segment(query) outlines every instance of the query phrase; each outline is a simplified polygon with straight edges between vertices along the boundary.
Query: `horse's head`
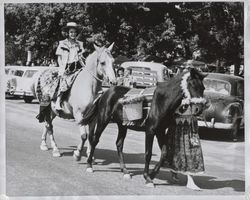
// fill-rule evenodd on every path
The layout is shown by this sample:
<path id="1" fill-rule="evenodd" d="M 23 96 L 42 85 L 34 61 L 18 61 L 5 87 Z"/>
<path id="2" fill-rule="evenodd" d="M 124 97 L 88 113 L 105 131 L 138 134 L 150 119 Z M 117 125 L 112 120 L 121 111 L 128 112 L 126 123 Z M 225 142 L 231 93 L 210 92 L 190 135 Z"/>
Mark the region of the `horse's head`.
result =
<path id="1" fill-rule="evenodd" d="M 114 43 L 112 43 L 108 48 L 104 47 L 99 47 L 95 45 L 94 46 L 98 56 L 97 61 L 97 74 L 101 77 L 103 77 L 103 79 L 107 80 L 112 84 L 116 84 L 116 78 L 115 73 L 113 67 L 114 58 L 113 57 L 111 54 L 111 51 L 113 47 Z"/>
<path id="2" fill-rule="evenodd" d="M 203 110 L 207 102 L 204 98 L 203 96 L 205 88 L 203 84 L 203 79 L 207 76 L 205 75 L 193 68 L 191 68 L 190 71 L 187 72 L 183 74 L 181 85 L 183 91 L 184 97 L 183 101 L 182 99 L 182 104 L 185 105 L 191 105 L 191 106 L 193 110 L 193 114 L 197 114 L 196 115 L 200 114 Z"/>

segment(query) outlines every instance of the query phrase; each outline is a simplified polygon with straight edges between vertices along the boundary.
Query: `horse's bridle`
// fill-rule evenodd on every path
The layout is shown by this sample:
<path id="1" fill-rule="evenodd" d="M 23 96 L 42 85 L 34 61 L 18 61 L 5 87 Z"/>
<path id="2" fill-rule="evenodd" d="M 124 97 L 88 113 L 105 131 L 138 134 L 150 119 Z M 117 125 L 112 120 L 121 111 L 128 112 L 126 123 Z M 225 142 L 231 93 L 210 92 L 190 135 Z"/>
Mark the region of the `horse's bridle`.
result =
<path id="1" fill-rule="evenodd" d="M 187 80 L 190 76 L 190 72 L 187 72 L 187 73 L 183 75 L 181 83 L 181 87 L 183 92 L 184 99 L 183 97 L 181 104 L 183 105 L 198 104 L 205 104 L 207 102 L 205 98 L 201 97 L 191 97 L 191 95 L 187 87 Z"/>
<path id="2" fill-rule="evenodd" d="M 79 59 L 81 66 L 82 64 L 83 69 L 84 69 L 92 76 L 97 80 L 101 82 L 103 82 L 103 80 L 99 78 L 94 74 L 86 68 L 85 62 L 83 61 L 83 57 L 80 57 Z M 97 67 L 99 63 L 99 60 L 100 56 L 97 60 Z"/>
<path id="3" fill-rule="evenodd" d="M 192 112 L 192 106 L 196 104 L 201 104 L 205 105 L 207 102 L 207 100 L 205 98 L 201 97 L 191 97 L 191 95 L 187 87 L 187 80 L 190 76 L 190 72 L 188 72 L 182 76 L 181 86 L 183 94 L 183 98 L 180 105 L 176 110 L 177 114 L 180 109 L 185 109 L 185 113 L 190 106 L 191 112 Z M 192 116 L 194 113 L 191 113 Z"/>
<path id="4" fill-rule="evenodd" d="M 85 70 L 98 81 L 103 82 L 104 80 L 105 79 L 101 79 L 97 77 L 97 76 L 87 69 L 85 63 L 84 65 L 83 59 L 81 56 L 80 59 L 79 57 L 80 63 Z M 96 67 L 98 67 L 100 60 L 101 56 L 104 51 L 98 56 L 97 60 L 97 64 Z M 108 51 L 107 53 L 111 55 Z"/>

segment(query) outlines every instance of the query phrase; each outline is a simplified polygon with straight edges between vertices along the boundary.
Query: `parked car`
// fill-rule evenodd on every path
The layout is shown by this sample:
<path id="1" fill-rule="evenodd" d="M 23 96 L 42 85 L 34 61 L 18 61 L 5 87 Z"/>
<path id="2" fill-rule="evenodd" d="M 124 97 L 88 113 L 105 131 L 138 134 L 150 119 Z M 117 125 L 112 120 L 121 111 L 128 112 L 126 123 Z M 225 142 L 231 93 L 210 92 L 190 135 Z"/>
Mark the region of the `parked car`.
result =
<path id="1" fill-rule="evenodd" d="M 217 129 L 226 130 L 231 136 L 235 141 L 240 130 L 244 128 L 244 79 L 240 77 L 232 75 L 216 73 L 208 73 L 208 76 L 204 80 L 204 84 L 205 88 L 204 95 L 209 102 L 209 106 L 199 117 L 198 123 L 199 127 L 204 127 L 210 129 Z"/>
<path id="2" fill-rule="evenodd" d="M 23 98 L 26 104 L 27 103 L 31 103 L 35 97 L 34 97 L 32 92 L 31 89 L 32 84 L 34 81 L 34 79 L 37 74 L 37 73 L 41 73 L 43 71 L 47 69 L 49 69 L 49 67 L 45 66 L 38 66 L 34 67 L 24 67 L 20 68 L 24 71 L 21 77 L 15 77 L 15 80 L 16 84 L 12 86 L 11 85 L 12 90 L 12 94 L 17 97 Z"/>
<path id="3" fill-rule="evenodd" d="M 121 67 L 125 69 L 130 71 L 130 74 L 132 82 L 131 85 L 133 85 L 133 87 L 139 88 L 143 88 L 156 86 L 157 82 L 163 82 L 170 78 L 172 74 L 171 75 L 171 70 L 166 67 L 165 65 L 158 63 L 152 62 L 132 61 L 128 61 L 121 64 Z"/>
<path id="4" fill-rule="evenodd" d="M 13 91 L 14 93 L 14 89 L 16 86 L 16 79 L 17 77 L 21 77 L 23 74 L 25 70 L 25 69 L 20 66 L 6 66 L 5 69 L 5 93 L 6 97 L 12 97 L 14 96 Z"/>

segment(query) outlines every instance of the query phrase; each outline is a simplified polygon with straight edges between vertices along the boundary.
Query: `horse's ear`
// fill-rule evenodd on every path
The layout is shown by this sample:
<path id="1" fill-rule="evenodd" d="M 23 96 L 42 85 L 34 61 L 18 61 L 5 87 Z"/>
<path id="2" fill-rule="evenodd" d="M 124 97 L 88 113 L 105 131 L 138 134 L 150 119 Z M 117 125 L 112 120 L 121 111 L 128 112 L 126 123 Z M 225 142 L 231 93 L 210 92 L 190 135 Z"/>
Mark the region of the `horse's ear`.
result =
<path id="1" fill-rule="evenodd" d="M 109 51 L 111 51 L 114 45 L 114 41 L 108 48 Z"/>

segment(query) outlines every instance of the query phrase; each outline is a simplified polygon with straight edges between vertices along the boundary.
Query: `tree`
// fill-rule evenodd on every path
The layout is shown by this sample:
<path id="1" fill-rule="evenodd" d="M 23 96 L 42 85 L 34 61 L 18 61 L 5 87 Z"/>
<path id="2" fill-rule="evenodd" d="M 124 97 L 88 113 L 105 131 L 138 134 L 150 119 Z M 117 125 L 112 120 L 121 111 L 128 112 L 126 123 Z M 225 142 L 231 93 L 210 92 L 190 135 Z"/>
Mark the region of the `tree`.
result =
<path id="1" fill-rule="evenodd" d="M 114 56 L 123 55 L 134 59 L 161 62 L 169 66 L 178 58 L 190 59 L 194 59 L 210 63 L 224 63 L 227 65 L 235 64 L 237 73 L 240 64 L 243 60 L 243 32 L 244 28 L 243 11 L 243 3 L 239 2 L 170 2 L 164 2 L 156 3 L 150 2 L 148 3 L 75 3 L 5 4 L 5 20 L 6 56 L 6 62 L 16 61 L 17 55 L 26 60 L 25 52 L 28 48 L 32 50 L 34 59 L 45 56 L 51 58 L 53 57 L 57 46 L 57 42 L 65 37 L 65 33 L 61 32 L 61 28 L 69 21 L 74 21 L 82 26 L 82 31 L 78 38 L 83 41 L 88 53 L 92 52 L 94 42 L 100 45 L 108 45 L 115 41 Z"/>

